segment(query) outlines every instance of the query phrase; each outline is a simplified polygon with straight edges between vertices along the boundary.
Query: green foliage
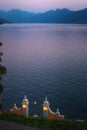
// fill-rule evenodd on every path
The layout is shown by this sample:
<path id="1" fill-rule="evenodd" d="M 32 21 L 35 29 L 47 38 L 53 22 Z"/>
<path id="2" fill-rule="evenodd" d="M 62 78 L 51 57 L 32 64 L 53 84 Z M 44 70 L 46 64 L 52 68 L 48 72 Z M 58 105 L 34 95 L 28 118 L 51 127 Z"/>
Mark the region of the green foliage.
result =
<path id="1" fill-rule="evenodd" d="M 22 124 L 30 126 L 37 128 L 40 128 L 44 130 L 87 130 L 87 121 L 82 122 L 78 122 L 70 120 L 65 120 L 67 119 L 63 120 L 50 120 L 46 118 L 42 117 L 34 117 L 30 116 L 28 117 L 23 115 L 19 115 L 14 113 L 10 113 L 8 112 L 6 113 L 1 113 L 0 116 L 0 120 L 2 120 L 10 122 L 14 122 L 20 124 Z"/>
<path id="2" fill-rule="evenodd" d="M 6 67 L 1 65 L 0 63 L 0 75 L 2 75 L 6 74 L 7 70 L 6 72 Z"/>
<path id="3" fill-rule="evenodd" d="M 2 74 L 2 75 L 6 73 L 6 67 L 1 65 L 0 63 L 0 74 Z"/>
<path id="4" fill-rule="evenodd" d="M 6 67 L 0 64 L 0 81 L 2 79 L 2 75 L 6 74 L 6 71 L 7 73 Z M 3 54 L 0 50 L 0 63 L 2 60 L 1 61 Z M 2 41 L 1 43 L 0 41 L 0 48 L 3 44 Z"/>

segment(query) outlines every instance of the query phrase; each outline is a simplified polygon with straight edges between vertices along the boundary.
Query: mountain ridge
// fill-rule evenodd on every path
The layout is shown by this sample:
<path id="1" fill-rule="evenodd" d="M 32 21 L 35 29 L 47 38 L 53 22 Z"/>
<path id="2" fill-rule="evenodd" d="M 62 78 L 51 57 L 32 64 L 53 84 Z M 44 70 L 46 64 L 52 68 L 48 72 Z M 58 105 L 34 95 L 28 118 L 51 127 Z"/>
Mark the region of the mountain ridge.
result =
<path id="1" fill-rule="evenodd" d="M 18 9 L 14 9 L 7 11 L 0 10 L 0 19 L 5 19 L 3 20 L 8 21 L 14 23 L 70 23 L 83 24 L 87 24 L 87 8 L 82 9 L 77 11 L 70 10 L 66 8 L 62 8 L 64 9 L 49 10 L 45 12 L 41 12 L 37 13 L 30 12 Z"/>

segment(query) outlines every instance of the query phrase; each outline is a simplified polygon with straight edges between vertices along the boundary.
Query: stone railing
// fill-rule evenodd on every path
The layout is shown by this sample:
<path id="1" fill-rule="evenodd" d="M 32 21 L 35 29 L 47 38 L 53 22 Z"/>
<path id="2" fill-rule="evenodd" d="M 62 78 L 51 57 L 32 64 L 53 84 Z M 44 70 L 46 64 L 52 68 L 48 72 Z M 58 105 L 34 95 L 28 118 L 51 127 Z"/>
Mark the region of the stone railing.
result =
<path id="1" fill-rule="evenodd" d="M 48 118 L 51 119 L 64 119 L 64 115 L 61 115 L 58 108 L 57 107 L 57 111 L 55 112 L 53 112 L 51 111 L 49 101 L 48 101 L 46 96 L 44 103 L 43 101 L 43 116 Z M 25 95 L 24 98 L 22 102 L 22 104 L 20 108 L 17 107 L 15 103 L 13 109 L 9 110 L 12 112 L 19 114 L 23 114 L 27 116 L 29 116 L 29 102 L 27 98 L 26 97 Z"/>

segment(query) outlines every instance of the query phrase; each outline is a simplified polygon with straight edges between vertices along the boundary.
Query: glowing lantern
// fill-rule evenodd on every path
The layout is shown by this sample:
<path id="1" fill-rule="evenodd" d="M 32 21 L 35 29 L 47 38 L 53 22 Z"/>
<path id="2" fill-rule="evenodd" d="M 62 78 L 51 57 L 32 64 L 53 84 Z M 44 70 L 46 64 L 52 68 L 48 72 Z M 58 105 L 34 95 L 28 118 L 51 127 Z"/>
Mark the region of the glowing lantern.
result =
<path id="1" fill-rule="evenodd" d="M 48 109 L 48 107 L 44 106 L 43 109 L 45 111 L 49 110 Z"/>
<path id="2" fill-rule="evenodd" d="M 26 104 L 22 104 L 22 108 L 25 109 L 27 108 L 27 105 Z"/>

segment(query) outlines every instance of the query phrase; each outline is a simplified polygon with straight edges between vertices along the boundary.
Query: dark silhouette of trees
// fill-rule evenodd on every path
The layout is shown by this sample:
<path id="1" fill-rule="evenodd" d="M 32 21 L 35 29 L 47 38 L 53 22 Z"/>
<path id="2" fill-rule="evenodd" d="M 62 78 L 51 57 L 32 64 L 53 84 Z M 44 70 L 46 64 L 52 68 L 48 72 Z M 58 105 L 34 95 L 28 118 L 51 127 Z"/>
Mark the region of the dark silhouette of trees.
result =
<path id="1" fill-rule="evenodd" d="M 7 73 L 6 67 L 1 64 L 2 60 L 3 53 L 0 51 L 0 96 L 3 91 L 3 84 L 2 86 L 1 82 L 3 75 Z M 2 105 L 1 96 L 0 99 L 0 111 L 2 111 Z M 3 44 L 2 41 L 1 43 L 0 41 L 0 48 Z"/>
<path id="2" fill-rule="evenodd" d="M 6 67 L 1 64 L 2 60 L 3 53 L 0 51 L 0 95 L 3 91 L 3 84 L 2 86 L 1 82 L 3 75 L 7 73 Z M 0 112 L 2 108 L 1 96 L 0 99 Z M 1 43 L 0 41 L 0 48 L 3 44 L 2 41 Z"/>
<path id="3" fill-rule="evenodd" d="M 3 53 L 0 51 L 0 95 L 3 91 L 3 84 L 2 86 L 1 82 L 3 75 L 7 73 L 6 67 L 1 64 L 2 60 Z M 0 48 L 3 44 L 2 41 L 1 43 L 0 41 Z"/>

